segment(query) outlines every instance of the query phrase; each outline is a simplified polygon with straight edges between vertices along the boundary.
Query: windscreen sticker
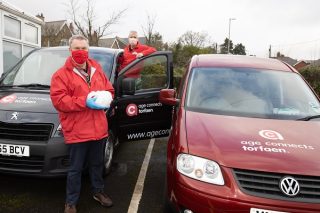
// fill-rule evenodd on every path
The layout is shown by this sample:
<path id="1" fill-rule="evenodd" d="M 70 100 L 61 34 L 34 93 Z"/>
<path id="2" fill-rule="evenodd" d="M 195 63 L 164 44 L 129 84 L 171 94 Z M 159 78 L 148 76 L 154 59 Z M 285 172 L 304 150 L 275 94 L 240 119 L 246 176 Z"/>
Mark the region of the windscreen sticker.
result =
<path id="1" fill-rule="evenodd" d="M 284 115 L 300 115 L 300 111 L 296 109 L 292 108 L 273 108 L 273 114 Z"/>
<path id="2" fill-rule="evenodd" d="M 320 108 L 318 104 L 317 106 L 317 104 L 313 102 L 309 102 L 309 106 L 311 107 L 314 112 L 319 113 L 320 113 Z"/>

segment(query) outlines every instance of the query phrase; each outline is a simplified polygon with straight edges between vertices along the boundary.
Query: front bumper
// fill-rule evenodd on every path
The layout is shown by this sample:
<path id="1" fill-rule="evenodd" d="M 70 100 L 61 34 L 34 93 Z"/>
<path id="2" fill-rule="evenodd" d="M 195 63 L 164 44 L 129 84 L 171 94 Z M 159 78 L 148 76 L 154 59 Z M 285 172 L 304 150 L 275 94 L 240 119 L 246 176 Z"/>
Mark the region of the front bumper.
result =
<path id="1" fill-rule="evenodd" d="M 0 155 L 0 173 L 1 173 L 30 176 L 48 177 L 52 177 L 65 176 L 69 165 L 68 148 L 64 141 L 64 137 L 53 137 L 46 141 L 23 141 L 7 140 L 1 139 L 0 143 L 20 145 L 26 145 L 30 147 L 30 157 L 22 157 L 4 156 Z"/>
<path id="2" fill-rule="evenodd" d="M 276 200 L 248 195 L 243 193 L 238 187 L 233 177 L 231 170 L 224 168 L 224 176 L 226 184 L 223 186 L 219 186 L 205 183 L 186 177 L 175 171 L 174 179 L 168 181 L 172 183 L 168 194 L 171 202 L 178 212 L 182 212 L 186 209 L 192 210 L 195 213 L 207 213 L 205 212 L 224 213 L 226 212 L 231 213 L 233 212 L 238 213 L 249 213 L 251 208 L 261 209 L 273 211 L 296 213 L 309 213 L 320 212 L 320 204 L 311 203 L 295 202 L 279 200 Z M 168 179 L 173 178 L 169 174 Z"/>

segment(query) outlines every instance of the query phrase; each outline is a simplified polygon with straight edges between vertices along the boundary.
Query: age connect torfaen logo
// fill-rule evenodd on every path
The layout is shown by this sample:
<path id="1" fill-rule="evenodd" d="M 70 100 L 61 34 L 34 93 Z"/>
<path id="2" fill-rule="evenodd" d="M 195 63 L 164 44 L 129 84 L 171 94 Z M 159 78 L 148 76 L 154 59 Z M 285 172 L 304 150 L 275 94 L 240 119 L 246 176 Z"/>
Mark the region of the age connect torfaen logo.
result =
<path id="1" fill-rule="evenodd" d="M 136 104 L 129 104 L 126 108 L 126 114 L 129 116 L 136 116 L 138 113 L 138 108 Z"/>
<path id="2" fill-rule="evenodd" d="M 260 132 L 259 130 L 259 135 L 264 138 L 271 140 L 284 140 L 283 136 L 279 133 L 275 131 L 271 130 L 261 130 Z"/>
<path id="3" fill-rule="evenodd" d="M 6 96 L 0 99 L 0 103 L 5 103 L 3 104 L 12 103 L 16 100 L 17 96 L 15 95 L 9 95 L 7 96 Z"/>

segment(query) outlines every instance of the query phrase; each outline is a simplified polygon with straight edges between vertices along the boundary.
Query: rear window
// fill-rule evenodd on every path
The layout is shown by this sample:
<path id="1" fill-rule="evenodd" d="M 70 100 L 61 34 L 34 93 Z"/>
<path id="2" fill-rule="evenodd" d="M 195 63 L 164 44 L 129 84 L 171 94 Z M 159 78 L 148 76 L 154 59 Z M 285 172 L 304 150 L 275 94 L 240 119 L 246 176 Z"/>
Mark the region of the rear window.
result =
<path id="1" fill-rule="evenodd" d="M 240 116 L 279 119 L 297 119 L 308 116 L 316 115 L 320 114 L 320 108 L 319 101 L 305 82 L 298 74 L 290 72 L 275 71 L 269 70 L 260 70 L 244 68 L 195 68 L 192 71 L 188 85 L 186 104 L 188 110 L 206 113 Z"/>

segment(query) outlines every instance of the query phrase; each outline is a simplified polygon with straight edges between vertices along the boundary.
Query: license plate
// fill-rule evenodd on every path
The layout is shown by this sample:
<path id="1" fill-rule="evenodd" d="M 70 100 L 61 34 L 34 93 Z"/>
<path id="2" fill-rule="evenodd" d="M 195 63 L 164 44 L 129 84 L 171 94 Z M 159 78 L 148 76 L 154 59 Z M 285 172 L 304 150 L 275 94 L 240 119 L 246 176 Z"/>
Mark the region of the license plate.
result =
<path id="1" fill-rule="evenodd" d="M 287 212 L 283 212 L 270 210 L 260 209 L 255 208 L 251 208 L 250 211 L 250 213 L 289 213 Z"/>
<path id="2" fill-rule="evenodd" d="M 4 144 L 0 144 L 0 155 L 14 156 L 25 157 L 29 157 L 30 155 L 30 150 L 29 146 L 22 145 Z"/>

